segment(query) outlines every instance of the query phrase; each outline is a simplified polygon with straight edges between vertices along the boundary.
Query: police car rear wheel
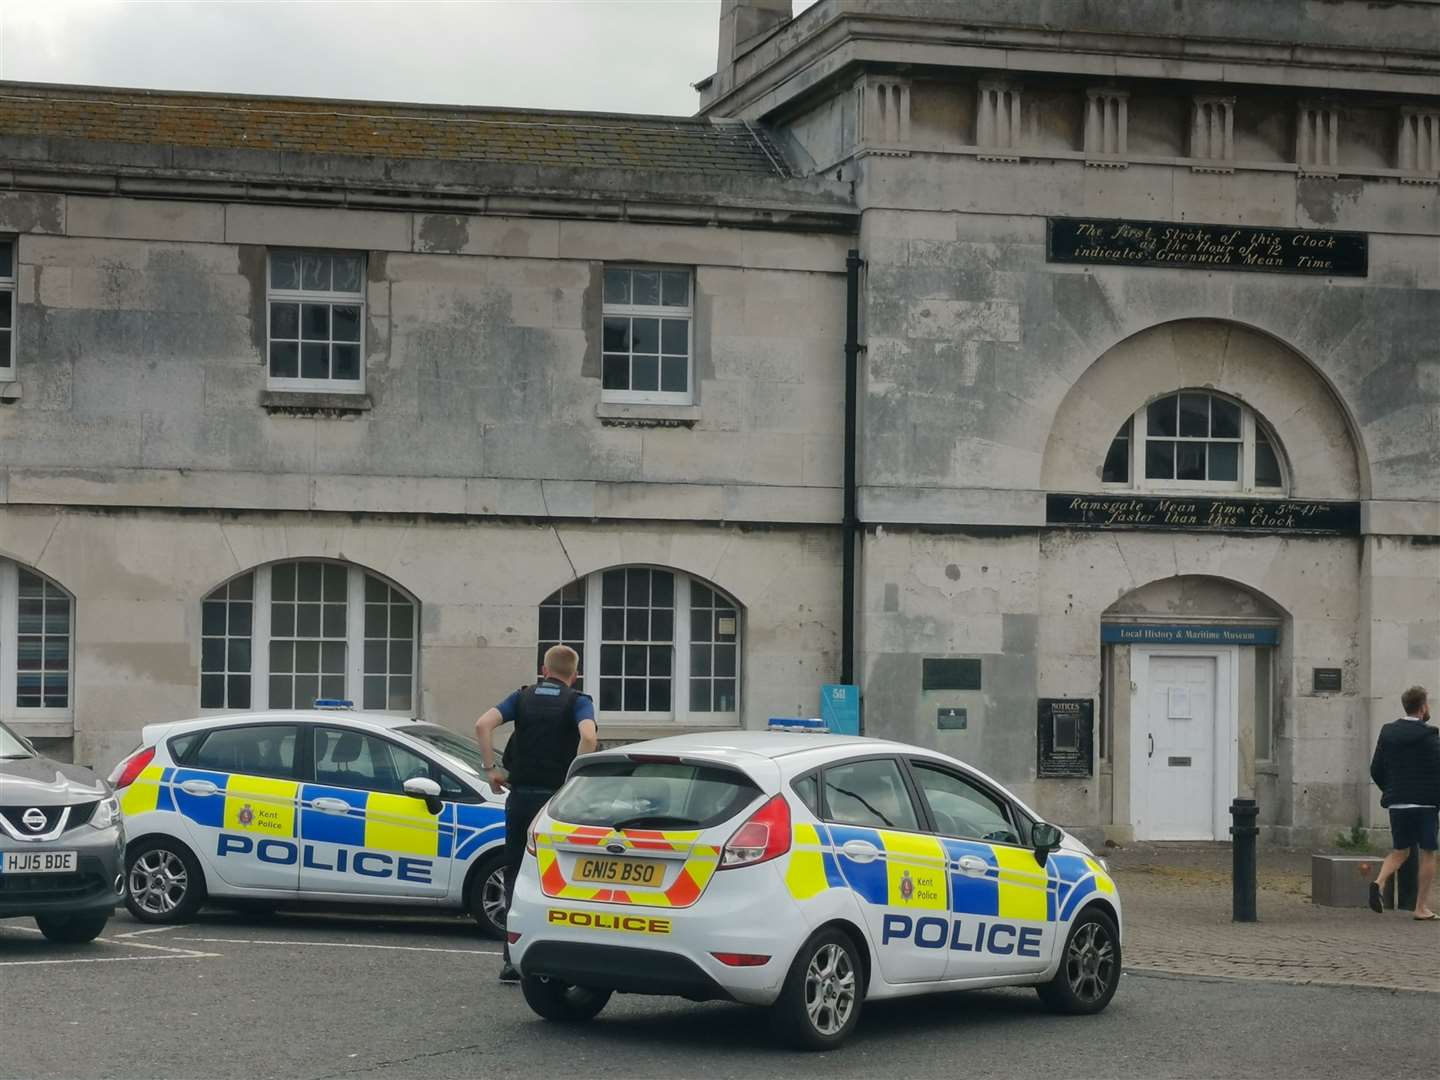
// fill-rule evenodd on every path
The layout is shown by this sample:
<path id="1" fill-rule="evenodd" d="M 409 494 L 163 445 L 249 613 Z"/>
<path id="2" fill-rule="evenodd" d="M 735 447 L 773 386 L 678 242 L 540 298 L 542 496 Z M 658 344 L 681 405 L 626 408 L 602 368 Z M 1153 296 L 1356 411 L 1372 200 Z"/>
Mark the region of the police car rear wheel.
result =
<path id="1" fill-rule="evenodd" d="M 127 853 L 127 886 L 126 905 L 131 914 L 140 921 L 152 923 L 175 923 L 187 921 L 199 908 L 205 897 L 205 884 L 202 871 L 188 848 L 167 838 L 140 842 Z"/>
<path id="2" fill-rule="evenodd" d="M 469 904 L 470 912 L 484 934 L 497 939 L 503 939 L 505 932 L 504 858 L 502 853 L 493 857 L 478 867 L 471 881 Z"/>
<path id="3" fill-rule="evenodd" d="M 1071 929 L 1060 966 L 1051 982 L 1036 988 L 1044 1004 L 1057 1011 L 1072 1014 L 1096 1014 L 1106 1007 L 1117 989 L 1121 971 L 1121 949 L 1114 922 L 1103 912 L 1092 910 L 1081 915 Z"/>
<path id="4" fill-rule="evenodd" d="M 612 992 L 579 987 L 543 976 L 527 975 L 522 977 L 521 988 L 527 1002 L 535 1013 L 547 1020 L 571 1023 L 587 1021 L 596 1016 L 609 1001 Z"/>
<path id="5" fill-rule="evenodd" d="M 823 1050 L 835 1047 L 848 1037 L 858 1021 L 863 995 L 861 976 L 863 970 L 854 941 L 839 929 L 828 929 L 812 937 L 796 956 L 779 997 L 772 1007 L 772 1023 L 777 1035 L 789 1043 L 804 1049 Z"/>
<path id="6" fill-rule="evenodd" d="M 102 932 L 109 920 L 109 912 L 96 915 L 68 915 L 36 916 L 36 923 L 42 934 L 50 941 L 75 944 L 90 942 Z"/>

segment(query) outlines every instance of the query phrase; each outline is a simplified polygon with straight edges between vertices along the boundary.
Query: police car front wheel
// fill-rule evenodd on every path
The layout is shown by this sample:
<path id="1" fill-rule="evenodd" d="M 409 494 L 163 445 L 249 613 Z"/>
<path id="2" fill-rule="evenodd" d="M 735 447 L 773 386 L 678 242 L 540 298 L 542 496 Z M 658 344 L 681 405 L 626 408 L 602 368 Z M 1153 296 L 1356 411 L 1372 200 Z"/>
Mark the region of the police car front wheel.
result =
<path id="1" fill-rule="evenodd" d="M 780 1038 L 802 1049 L 825 1050 L 837 1046 L 847 1038 L 858 1022 L 863 998 L 863 966 L 854 940 L 842 930 L 832 928 L 821 931 L 807 941 L 795 958 L 778 999 L 772 1007 L 772 1025 Z"/>
<path id="2" fill-rule="evenodd" d="M 524 975 L 521 981 L 521 988 L 526 1001 L 535 1013 L 547 1020 L 570 1023 L 587 1021 L 593 1018 L 605 1007 L 611 996 L 611 991 L 578 987 L 546 976 Z"/>
<path id="3" fill-rule="evenodd" d="M 1119 937 L 1114 921 L 1105 912 L 1091 908 L 1076 919 L 1068 936 L 1059 968 L 1051 982 L 1035 987 L 1043 1002 L 1055 1011 L 1072 1014 L 1091 1014 L 1100 1012 L 1106 1007 L 1117 989 L 1121 971 L 1121 953 Z"/>
<path id="4" fill-rule="evenodd" d="M 168 837 L 136 841 L 126 853 L 127 885 L 126 905 L 131 914 L 140 921 L 152 923 L 177 923 L 187 921 L 198 910 L 204 899 L 206 890 L 203 874 L 198 862 L 186 846 Z"/>

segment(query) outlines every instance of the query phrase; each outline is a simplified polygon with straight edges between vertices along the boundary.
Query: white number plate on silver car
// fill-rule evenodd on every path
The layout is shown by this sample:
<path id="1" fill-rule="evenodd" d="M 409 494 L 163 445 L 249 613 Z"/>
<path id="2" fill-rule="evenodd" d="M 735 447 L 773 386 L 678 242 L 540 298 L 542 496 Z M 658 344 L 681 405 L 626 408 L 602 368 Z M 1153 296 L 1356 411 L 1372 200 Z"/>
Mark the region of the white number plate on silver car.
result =
<path id="1" fill-rule="evenodd" d="M 11 851 L 3 853 L 3 864 L 0 864 L 0 874 L 25 874 L 75 872 L 77 864 L 77 852 L 73 851 Z"/>

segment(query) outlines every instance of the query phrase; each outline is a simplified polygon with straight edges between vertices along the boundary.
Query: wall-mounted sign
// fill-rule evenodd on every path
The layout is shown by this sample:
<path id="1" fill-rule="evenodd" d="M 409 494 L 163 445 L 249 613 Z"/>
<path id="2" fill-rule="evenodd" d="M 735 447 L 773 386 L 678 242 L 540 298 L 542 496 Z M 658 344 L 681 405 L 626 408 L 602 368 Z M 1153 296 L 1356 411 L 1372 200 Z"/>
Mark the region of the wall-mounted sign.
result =
<path id="1" fill-rule="evenodd" d="M 922 691 L 944 690 L 977 690 L 981 688 L 981 660 L 969 658 L 924 658 L 922 662 Z"/>
<path id="2" fill-rule="evenodd" d="M 1076 494 L 1048 493 L 1045 518 L 1050 525 L 1113 530 L 1134 530 L 1342 535 L 1359 535 L 1361 505 L 1357 502 L 1323 502 L 1302 500 L 1120 494 Z"/>
<path id="3" fill-rule="evenodd" d="M 1092 775 L 1092 753 L 1094 718 L 1094 699 L 1042 699 L 1038 703 L 1037 732 L 1037 775 L 1041 778 L 1067 778 L 1088 777 Z"/>
<path id="4" fill-rule="evenodd" d="M 968 713 L 966 708 L 938 708 L 937 713 L 937 729 L 942 730 L 967 730 Z"/>
<path id="5" fill-rule="evenodd" d="M 1119 623 L 1102 623 L 1101 636 L 1102 643 L 1119 644 L 1162 645 L 1166 644 L 1268 646 L 1279 644 L 1279 629 L 1274 627 L 1181 624 L 1161 625 Z"/>
<path id="6" fill-rule="evenodd" d="M 1331 276 L 1366 276 L 1368 271 L 1368 236 L 1362 233 L 1171 222 L 1054 218 L 1047 220 L 1047 260 L 1051 262 L 1172 268 L 1292 273 Z"/>
<path id="7" fill-rule="evenodd" d="M 822 718 L 831 734 L 860 735 L 860 694 L 857 686 L 846 684 L 826 684 L 821 687 L 820 701 Z"/>
<path id="8" fill-rule="evenodd" d="M 1312 673 L 1312 692 L 1339 692 L 1343 689 L 1342 669 L 1332 668 L 1313 668 Z"/>

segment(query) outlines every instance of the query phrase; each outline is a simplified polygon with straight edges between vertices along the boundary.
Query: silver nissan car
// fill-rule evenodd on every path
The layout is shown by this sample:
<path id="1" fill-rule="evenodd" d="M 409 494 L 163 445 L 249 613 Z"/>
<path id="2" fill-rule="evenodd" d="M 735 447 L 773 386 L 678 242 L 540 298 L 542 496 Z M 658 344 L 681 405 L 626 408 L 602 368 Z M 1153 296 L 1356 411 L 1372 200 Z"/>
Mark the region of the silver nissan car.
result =
<path id="1" fill-rule="evenodd" d="M 43 934 L 52 941 L 74 943 L 91 941 L 101 933 L 123 893 L 124 834 L 118 803 L 107 783 L 83 767 L 56 762 L 39 754 L 30 742 L 0 723 L 0 918 L 32 916 Z"/>

